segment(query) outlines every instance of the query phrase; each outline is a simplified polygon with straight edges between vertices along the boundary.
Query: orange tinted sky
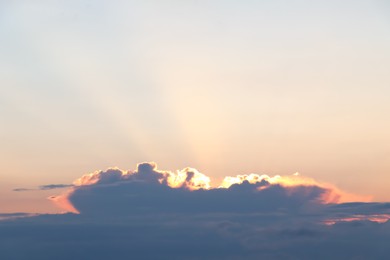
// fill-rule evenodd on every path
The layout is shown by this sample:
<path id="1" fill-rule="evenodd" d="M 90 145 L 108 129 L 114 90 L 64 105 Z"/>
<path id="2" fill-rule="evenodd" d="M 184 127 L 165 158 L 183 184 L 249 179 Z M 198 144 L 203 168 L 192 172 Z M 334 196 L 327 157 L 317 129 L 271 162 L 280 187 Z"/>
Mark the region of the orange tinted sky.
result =
<path id="1" fill-rule="evenodd" d="M 329 1 L 318 3 L 311 1 L 269 1 L 265 3 L 254 1 L 171 1 L 165 4 L 158 1 L 127 1 L 111 3 L 107 1 L 67 1 L 54 3 L 21 1 L 0 3 L 0 126 L 0 190 L 2 211 L 55 211 L 44 198 L 59 191 L 38 191 L 12 192 L 14 188 L 33 188 L 43 184 L 70 183 L 85 173 L 113 166 L 132 170 L 139 161 L 156 161 L 161 169 L 175 170 L 191 166 L 219 181 L 226 175 L 251 173 L 288 175 L 295 172 L 334 184 L 348 191 L 373 196 L 377 200 L 390 200 L 387 189 L 390 185 L 390 79 L 388 75 L 390 64 L 390 6 L 384 1 L 360 1 Z"/>

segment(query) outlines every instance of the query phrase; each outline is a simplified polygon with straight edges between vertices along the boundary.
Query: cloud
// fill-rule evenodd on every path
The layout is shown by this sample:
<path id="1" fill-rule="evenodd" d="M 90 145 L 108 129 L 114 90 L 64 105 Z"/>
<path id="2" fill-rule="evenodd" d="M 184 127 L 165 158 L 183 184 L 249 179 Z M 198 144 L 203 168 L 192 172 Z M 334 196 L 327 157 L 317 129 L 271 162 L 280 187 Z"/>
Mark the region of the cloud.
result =
<path id="1" fill-rule="evenodd" d="M 225 178 L 219 186 L 210 187 L 210 178 L 192 168 L 187 168 L 175 172 L 158 170 L 156 163 L 140 163 L 134 171 L 126 171 L 115 168 L 87 174 L 76 180 L 63 195 L 51 197 L 53 201 L 65 209 L 79 214 L 40 215 L 0 221 L 0 252 L 7 259 L 187 259 L 386 259 L 390 252 L 387 242 L 390 238 L 390 203 L 358 202 L 342 202 L 358 197 L 341 191 L 333 186 L 297 175 L 287 176 L 271 176 L 251 174 Z"/>
<path id="2" fill-rule="evenodd" d="M 301 207 L 316 204 L 334 203 L 357 199 L 363 201 L 367 198 L 345 193 L 330 185 L 317 182 L 312 179 L 294 175 L 290 176 L 273 176 L 252 174 L 248 175 L 239 175 L 235 177 L 226 177 L 218 187 L 210 187 L 210 178 L 192 168 L 187 168 L 175 172 L 158 170 L 156 163 L 140 163 L 135 171 L 124 171 L 117 168 L 111 168 L 104 171 L 98 171 L 85 175 L 74 181 L 74 186 L 64 194 L 50 198 L 62 208 L 71 212 L 80 212 L 84 214 L 129 214 L 135 212 L 195 212 L 199 213 L 220 212 L 258 212 L 283 209 L 293 211 Z"/>
<path id="3" fill-rule="evenodd" d="M 379 224 L 369 221 L 342 222 L 329 226 L 313 222 L 310 218 L 294 215 L 283 216 L 283 214 L 270 216 L 259 214 L 159 214 L 103 217 L 68 214 L 60 215 L 46 215 L 0 222 L 0 253 L 3 259 L 65 259 L 192 259 L 386 259 L 390 252 L 388 245 L 390 237 L 390 222 Z"/>
<path id="4" fill-rule="evenodd" d="M 25 191 L 31 191 L 44 190 L 48 190 L 59 189 L 72 187 L 75 185 L 71 184 L 50 184 L 46 185 L 42 185 L 37 188 L 16 188 L 12 190 L 18 192 Z"/>
<path id="5" fill-rule="evenodd" d="M 36 190 L 36 189 L 22 188 L 17 188 L 13 189 L 13 191 L 18 192 L 29 191 Z"/>
<path id="6" fill-rule="evenodd" d="M 0 213 L 0 220 L 4 220 L 20 218 L 35 216 L 38 214 L 27 213 L 19 212 L 15 213 Z"/>
<path id="7" fill-rule="evenodd" d="M 117 168 L 111 168 L 105 171 L 97 171 L 93 173 L 87 174 L 78 179 L 74 183 L 75 186 L 83 186 L 97 184 L 106 184 L 115 183 L 123 181 L 138 182 L 145 182 L 157 184 L 158 183 L 166 185 L 175 188 L 186 188 L 190 190 L 205 189 L 210 188 L 210 178 L 192 168 L 186 168 L 175 173 L 168 171 L 161 171 L 157 170 L 157 165 L 153 162 L 149 163 L 142 163 L 137 165 L 137 171 L 123 171 Z"/>
<path id="8" fill-rule="evenodd" d="M 74 185 L 70 184 L 51 184 L 47 185 L 43 185 L 39 186 L 39 189 L 42 190 L 47 190 L 58 189 L 71 187 Z"/>

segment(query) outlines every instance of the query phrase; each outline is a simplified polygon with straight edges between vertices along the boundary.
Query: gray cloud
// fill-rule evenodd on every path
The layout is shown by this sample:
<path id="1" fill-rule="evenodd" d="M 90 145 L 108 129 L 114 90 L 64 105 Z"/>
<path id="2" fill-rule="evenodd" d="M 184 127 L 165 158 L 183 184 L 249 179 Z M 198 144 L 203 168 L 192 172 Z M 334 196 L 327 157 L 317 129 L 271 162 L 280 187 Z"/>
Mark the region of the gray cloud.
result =
<path id="1" fill-rule="evenodd" d="M 0 221 L 0 251 L 4 259 L 180 259 L 387 259 L 390 249 L 387 244 L 390 238 L 390 204 L 361 202 L 347 203 L 326 203 L 323 199 L 324 195 L 329 195 L 329 188 L 313 183 L 298 183 L 288 186 L 269 178 L 257 178 L 255 182 L 247 178 L 226 188 L 207 188 L 207 178 L 193 169 L 188 168 L 175 174 L 167 171 L 158 171 L 155 164 L 145 163 L 139 165 L 135 171 L 122 171 L 118 169 L 110 169 L 83 176 L 64 194 L 53 198 L 60 203 L 67 203 L 78 210 L 80 214 L 43 215 Z"/>
<path id="2" fill-rule="evenodd" d="M 390 237 L 390 222 L 379 224 L 367 221 L 341 222 L 332 226 L 317 224 L 309 218 L 303 218 L 291 215 L 287 217 L 243 214 L 170 214 L 99 217 L 68 214 L 64 215 L 46 215 L 4 222 L 0 222 L 0 247 L 2 258 L 7 259 L 130 259 L 387 259 L 390 252 L 388 245 Z"/>
<path id="3" fill-rule="evenodd" d="M 140 163 L 135 171 L 125 171 L 115 168 L 84 175 L 75 181 L 73 187 L 63 195 L 51 197 L 51 198 L 66 209 L 88 214 L 103 215 L 132 214 L 137 213 L 141 214 L 164 213 L 205 213 L 238 212 L 242 213 L 276 212 L 299 212 L 312 208 L 324 207 L 325 202 L 339 200 L 343 193 L 330 186 L 320 184 L 312 180 L 296 176 L 290 177 L 270 176 L 251 174 L 225 178 L 222 183 L 224 188 L 211 188 L 209 184 L 210 179 L 193 168 L 186 168 L 180 171 L 174 172 L 158 170 L 156 163 Z"/>
<path id="4" fill-rule="evenodd" d="M 71 184 L 50 184 L 48 185 L 43 185 L 39 186 L 39 189 L 42 190 L 48 190 L 57 189 L 64 188 L 68 188 L 74 186 Z"/>
<path id="5" fill-rule="evenodd" d="M 16 188 L 12 190 L 16 192 L 30 191 L 45 190 L 49 190 L 65 188 L 73 187 L 75 185 L 71 184 L 50 184 L 46 185 L 42 185 L 37 188 Z"/>
<path id="6" fill-rule="evenodd" d="M 13 189 L 13 191 L 18 192 L 29 191 L 36 190 L 36 189 L 22 188 L 17 188 Z"/>

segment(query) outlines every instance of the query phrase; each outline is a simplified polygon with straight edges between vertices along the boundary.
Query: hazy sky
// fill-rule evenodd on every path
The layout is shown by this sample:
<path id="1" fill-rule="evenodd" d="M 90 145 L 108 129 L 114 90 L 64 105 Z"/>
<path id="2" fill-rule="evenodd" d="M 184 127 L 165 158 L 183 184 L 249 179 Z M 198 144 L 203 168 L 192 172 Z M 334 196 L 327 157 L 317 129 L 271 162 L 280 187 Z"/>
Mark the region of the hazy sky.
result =
<path id="1" fill-rule="evenodd" d="M 373 195 L 375 200 L 388 201 L 390 181 L 390 5 L 386 0 L 322 1 L 57 1 L 5 1 L 0 2 L 0 212 L 51 212 L 56 210 L 44 198 L 57 192 L 49 191 L 12 192 L 13 188 L 31 188 L 46 184 L 69 184 L 83 174 L 114 166 L 132 170 L 138 162 L 156 161 L 161 169 L 175 170 L 190 166 L 212 177 L 216 185 L 224 176 L 255 172 L 259 173 L 287 175 L 297 172 L 316 179 L 332 183 L 348 191 L 365 195 Z"/>

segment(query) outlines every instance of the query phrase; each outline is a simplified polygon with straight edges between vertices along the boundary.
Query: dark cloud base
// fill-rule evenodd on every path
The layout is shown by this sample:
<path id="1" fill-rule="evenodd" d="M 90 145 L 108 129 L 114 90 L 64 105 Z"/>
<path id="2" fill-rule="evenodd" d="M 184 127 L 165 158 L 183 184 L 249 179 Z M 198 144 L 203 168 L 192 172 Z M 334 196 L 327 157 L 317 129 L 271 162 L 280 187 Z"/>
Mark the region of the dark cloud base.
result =
<path id="1" fill-rule="evenodd" d="M 78 215 L 69 214 L 65 215 L 47 215 L 4 222 L 0 222 L 0 259 L 43 259 L 182 259 L 387 259 L 390 254 L 388 243 L 390 236 L 390 222 L 380 224 L 368 221 L 343 222 L 330 226 L 315 224 L 310 221 L 291 221 L 287 218 L 241 214 L 190 215 L 186 214 L 172 215 L 107 218 L 86 217 Z"/>

